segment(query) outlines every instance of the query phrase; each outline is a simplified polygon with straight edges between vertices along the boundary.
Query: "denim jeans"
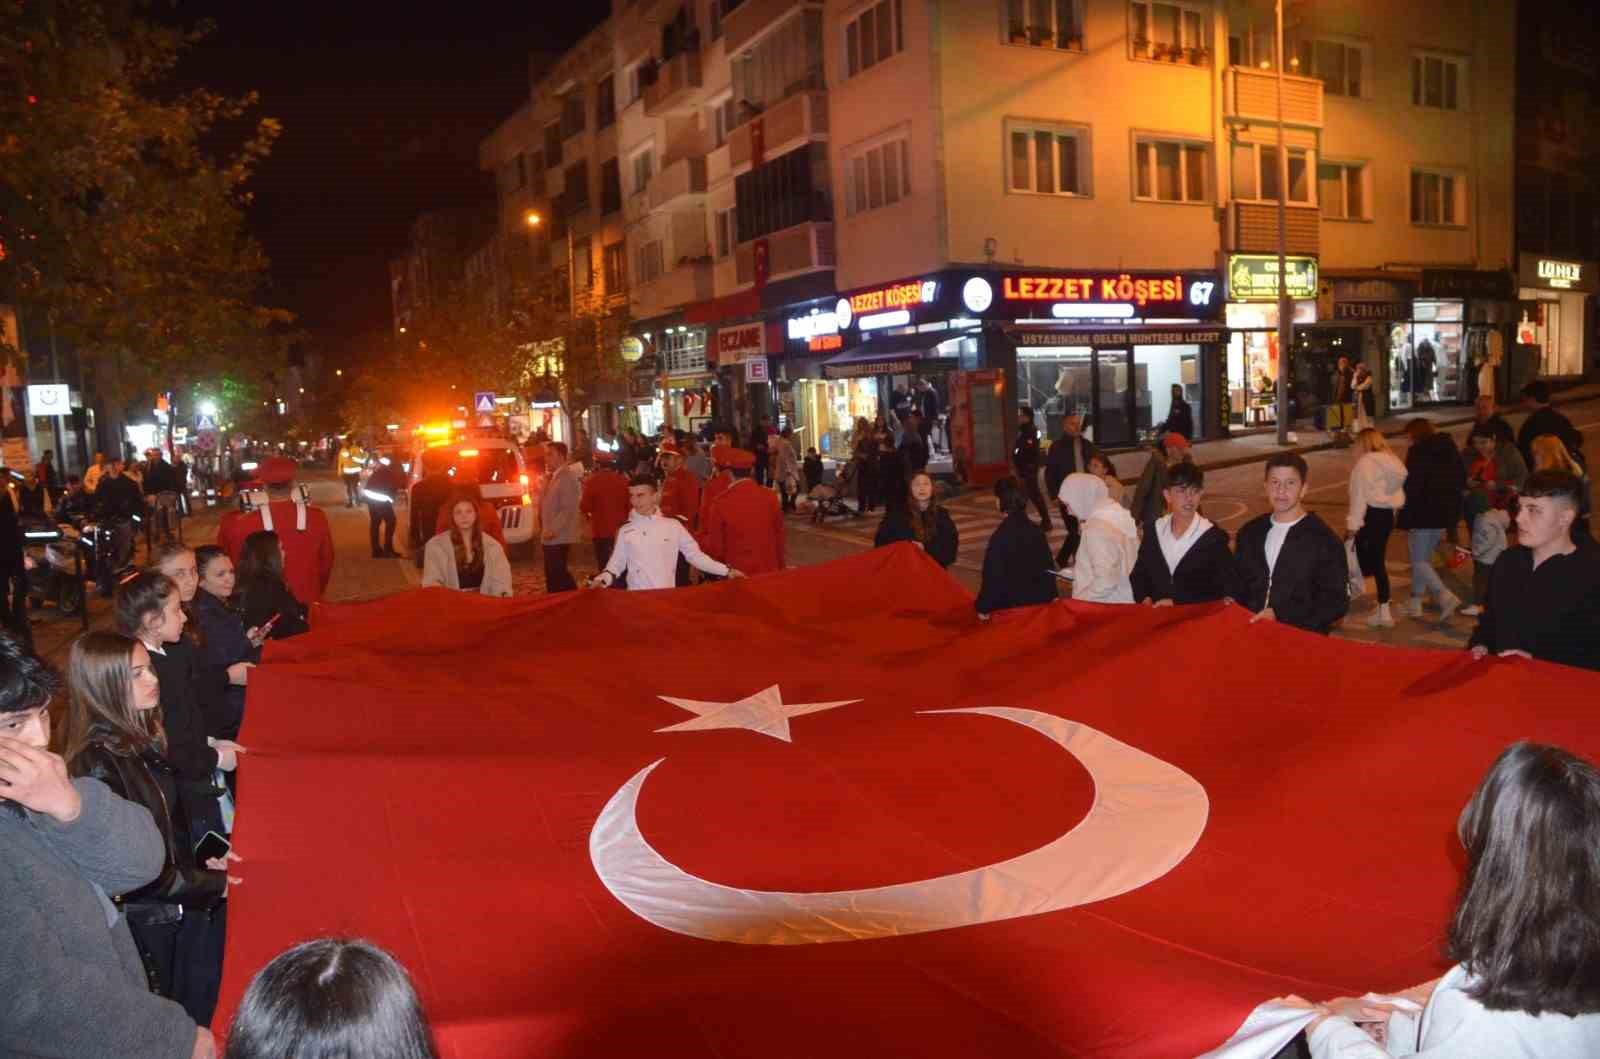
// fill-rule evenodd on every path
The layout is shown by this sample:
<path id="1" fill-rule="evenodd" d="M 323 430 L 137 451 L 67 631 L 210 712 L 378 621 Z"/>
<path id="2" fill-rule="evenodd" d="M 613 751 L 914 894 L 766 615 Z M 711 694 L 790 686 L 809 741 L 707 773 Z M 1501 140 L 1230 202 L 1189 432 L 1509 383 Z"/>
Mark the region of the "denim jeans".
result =
<path id="1" fill-rule="evenodd" d="M 1445 535 L 1444 529 L 1413 529 L 1408 532 L 1408 553 L 1412 568 L 1411 597 L 1420 601 L 1430 590 L 1441 604 L 1448 591 L 1432 564 L 1432 556 Z"/>

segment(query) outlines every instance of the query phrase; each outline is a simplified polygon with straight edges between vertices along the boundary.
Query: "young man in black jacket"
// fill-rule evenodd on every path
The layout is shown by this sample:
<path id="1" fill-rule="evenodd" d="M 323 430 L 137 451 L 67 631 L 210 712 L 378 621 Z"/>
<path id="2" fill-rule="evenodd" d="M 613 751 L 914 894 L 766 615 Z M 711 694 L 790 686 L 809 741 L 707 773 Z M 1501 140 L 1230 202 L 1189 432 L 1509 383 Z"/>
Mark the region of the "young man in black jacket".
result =
<path id="1" fill-rule="evenodd" d="M 1532 410 L 1518 432 L 1517 444 L 1530 468 L 1536 465 L 1531 444 L 1537 437 L 1548 434 L 1557 437 L 1574 457 L 1582 461 L 1583 436 L 1566 416 L 1553 407 L 1548 383 L 1537 380 L 1523 387 L 1522 395 Z"/>
<path id="2" fill-rule="evenodd" d="M 1265 466 L 1266 494 L 1272 510 L 1246 524 L 1238 533 L 1235 559 L 1240 593 L 1238 601 L 1253 612 L 1251 623 L 1273 620 L 1326 635 L 1348 610 L 1348 565 L 1340 538 L 1317 516 L 1307 512 L 1302 503 L 1308 476 L 1307 462 L 1296 453 L 1277 453 L 1268 459 Z"/>
<path id="3" fill-rule="evenodd" d="M 1184 462 L 1171 469 L 1164 497 L 1169 512 L 1145 529 L 1131 577 L 1134 598 L 1140 602 L 1161 606 L 1217 601 L 1238 595 L 1234 558 L 1229 548 L 1227 533 L 1198 513 L 1203 493 L 1203 471 L 1192 463 Z"/>
<path id="4" fill-rule="evenodd" d="M 1019 484 L 1027 501 L 1031 502 L 1039 512 L 1040 524 L 1046 535 L 1051 531 L 1051 519 L 1039 486 L 1040 442 L 1031 407 L 1023 406 L 1019 409 L 1018 434 L 1012 456 L 1012 461 Z"/>

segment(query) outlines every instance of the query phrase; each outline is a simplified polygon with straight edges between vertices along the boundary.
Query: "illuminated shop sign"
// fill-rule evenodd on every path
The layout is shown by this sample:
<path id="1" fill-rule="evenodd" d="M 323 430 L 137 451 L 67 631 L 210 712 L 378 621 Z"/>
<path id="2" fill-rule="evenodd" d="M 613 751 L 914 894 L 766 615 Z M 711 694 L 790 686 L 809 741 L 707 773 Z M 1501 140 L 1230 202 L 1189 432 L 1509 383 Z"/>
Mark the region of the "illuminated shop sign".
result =
<path id="1" fill-rule="evenodd" d="M 716 359 L 719 364 L 736 364 L 765 353 L 764 342 L 764 324 L 757 322 L 719 329 L 716 336 Z"/>
<path id="2" fill-rule="evenodd" d="M 932 303 L 938 298 L 939 283 L 931 278 L 901 282 L 849 296 L 848 303 L 851 313 L 856 316 L 881 313 L 887 310 L 897 310 Z"/>
<path id="3" fill-rule="evenodd" d="M 1120 271 L 1073 273 L 1001 273 L 991 280 L 998 286 L 991 309 L 980 308 L 969 299 L 965 307 L 973 315 L 1017 319 L 1051 318 L 1069 320 L 1116 319 L 1151 317 L 1213 319 L 1221 314 L 1223 288 L 1215 272 L 1150 272 Z"/>
<path id="4" fill-rule="evenodd" d="M 792 340 L 811 340 L 823 336 L 836 335 L 841 327 L 838 315 L 834 312 L 824 312 L 813 309 L 808 315 L 790 317 L 787 321 L 787 337 Z M 848 305 L 842 298 L 841 304 Z"/>
<path id="5" fill-rule="evenodd" d="M 1525 253 L 1519 256 L 1519 279 L 1521 287 L 1561 291 L 1592 292 L 1600 291 L 1600 263 L 1582 260 L 1547 258 Z"/>
<path id="6" fill-rule="evenodd" d="M 1236 254 L 1228 258 L 1229 300 L 1233 302 L 1275 302 L 1279 296 L 1279 262 L 1276 255 L 1258 255 Z M 1319 289 L 1317 260 L 1313 257 L 1290 256 L 1285 259 L 1284 292 L 1290 299 L 1301 300 L 1317 298 Z"/>
<path id="7" fill-rule="evenodd" d="M 1079 347 L 1114 348 L 1149 345 L 1215 345 L 1226 341 L 1226 332 L 1217 328 L 1146 328 L 1137 330 L 1117 331 L 1062 330 L 1056 331 L 1022 331 L 1014 333 L 1017 347 Z"/>
<path id="8" fill-rule="evenodd" d="M 1582 281 L 1582 266 L 1577 263 L 1542 259 L 1537 262 L 1537 276 L 1553 287 L 1570 289 Z"/>
<path id="9" fill-rule="evenodd" d="M 808 351 L 815 352 L 822 352 L 840 350 L 843 346 L 843 337 L 837 334 L 817 336 L 807 340 Z"/>

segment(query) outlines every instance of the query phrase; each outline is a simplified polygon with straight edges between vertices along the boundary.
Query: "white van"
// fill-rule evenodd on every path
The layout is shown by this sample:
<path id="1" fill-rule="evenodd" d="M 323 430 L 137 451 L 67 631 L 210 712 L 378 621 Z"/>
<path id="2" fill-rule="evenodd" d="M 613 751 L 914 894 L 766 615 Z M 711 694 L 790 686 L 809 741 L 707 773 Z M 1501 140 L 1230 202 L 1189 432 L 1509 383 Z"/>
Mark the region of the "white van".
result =
<path id="1" fill-rule="evenodd" d="M 530 553 L 537 538 L 538 508 L 535 502 L 536 478 L 525 465 L 520 447 L 511 439 L 500 437 L 464 437 L 445 444 L 428 447 L 411 464 L 410 485 L 414 487 L 426 468 L 442 467 L 450 477 L 477 482 L 483 499 L 494 507 L 499 518 L 508 548 L 511 552 Z M 429 527 L 422 540 L 432 535 Z"/>

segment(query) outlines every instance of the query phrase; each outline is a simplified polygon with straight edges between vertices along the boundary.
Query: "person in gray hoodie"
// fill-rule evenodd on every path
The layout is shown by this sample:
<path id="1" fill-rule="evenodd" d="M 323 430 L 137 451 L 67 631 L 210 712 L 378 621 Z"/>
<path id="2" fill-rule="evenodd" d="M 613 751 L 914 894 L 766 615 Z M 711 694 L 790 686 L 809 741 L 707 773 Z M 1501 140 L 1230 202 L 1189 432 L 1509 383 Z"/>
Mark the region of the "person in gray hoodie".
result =
<path id="1" fill-rule="evenodd" d="M 144 886 L 160 874 L 165 856 L 164 843 L 148 810 L 115 796 L 104 784 L 92 779 L 69 780 L 64 760 L 49 751 L 49 701 L 59 684 L 52 671 L 8 637 L 0 636 L 0 922 L 5 923 L 5 943 L 0 946 L 0 1059 L 37 1059 L 41 1057 L 111 1056 L 126 1059 L 212 1059 L 217 1054 L 211 1032 L 196 1025 L 178 1004 L 154 995 L 125 919 L 113 899 Z"/>

